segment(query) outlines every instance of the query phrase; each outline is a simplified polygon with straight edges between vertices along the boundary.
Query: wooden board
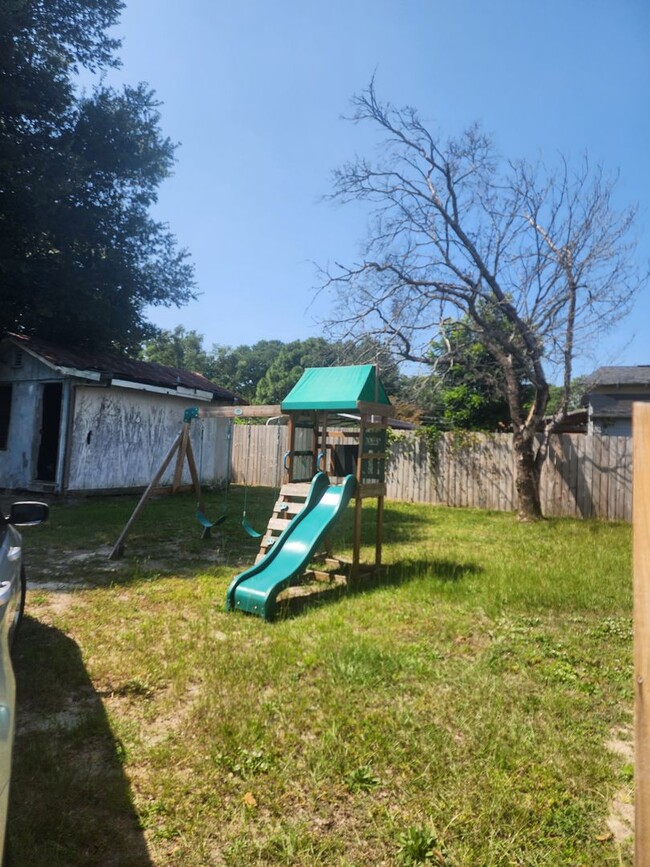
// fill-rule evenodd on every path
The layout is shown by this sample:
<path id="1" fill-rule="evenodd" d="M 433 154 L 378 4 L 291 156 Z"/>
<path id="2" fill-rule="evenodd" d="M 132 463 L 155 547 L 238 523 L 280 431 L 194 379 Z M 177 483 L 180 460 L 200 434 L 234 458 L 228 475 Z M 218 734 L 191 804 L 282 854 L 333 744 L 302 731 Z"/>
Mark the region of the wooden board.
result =
<path id="1" fill-rule="evenodd" d="M 634 675 L 635 711 L 635 867 L 650 867 L 650 404 L 634 403 L 633 408 L 633 443 L 635 472 L 633 494 L 634 523 L 633 528 L 634 614 Z"/>

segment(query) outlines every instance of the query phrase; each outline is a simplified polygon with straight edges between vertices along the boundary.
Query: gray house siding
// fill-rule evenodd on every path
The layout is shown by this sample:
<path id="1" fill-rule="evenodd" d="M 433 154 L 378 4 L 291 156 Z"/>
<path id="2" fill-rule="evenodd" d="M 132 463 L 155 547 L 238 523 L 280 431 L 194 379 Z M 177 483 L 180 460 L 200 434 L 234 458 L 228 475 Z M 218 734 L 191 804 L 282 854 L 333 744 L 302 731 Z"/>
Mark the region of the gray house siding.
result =
<path id="1" fill-rule="evenodd" d="M 636 402 L 650 402 L 650 388 L 644 389 L 640 384 L 615 386 L 599 385 L 588 393 L 588 433 L 593 434 L 600 434 L 612 436 L 632 436 L 632 405 Z"/>

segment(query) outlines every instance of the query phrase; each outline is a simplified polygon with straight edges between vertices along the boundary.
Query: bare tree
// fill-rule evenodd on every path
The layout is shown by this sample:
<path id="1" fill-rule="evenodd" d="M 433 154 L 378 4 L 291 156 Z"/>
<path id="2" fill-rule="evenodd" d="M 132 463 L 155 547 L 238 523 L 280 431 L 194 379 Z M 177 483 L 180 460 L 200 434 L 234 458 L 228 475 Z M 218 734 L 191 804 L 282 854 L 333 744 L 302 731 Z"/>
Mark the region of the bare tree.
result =
<path id="1" fill-rule="evenodd" d="M 371 121 L 383 135 L 380 157 L 374 162 L 360 157 L 335 170 L 332 198 L 341 203 L 364 199 L 372 205 L 369 235 L 360 261 L 351 266 L 337 265 L 324 271 L 322 286 L 336 291 L 338 300 L 328 325 L 344 337 L 367 332 L 389 342 L 402 359 L 431 364 L 428 346 L 448 319 L 464 318 L 502 371 L 512 426 L 517 467 L 518 514 L 522 521 L 540 518 L 539 478 L 550 434 L 567 409 L 575 353 L 623 317 L 646 278 L 635 266 L 632 227 L 634 208 L 620 213 L 612 205 L 613 182 L 584 158 L 574 170 L 563 159 L 552 173 L 538 165 L 500 160 L 490 139 L 475 125 L 458 138 L 446 140 L 424 126 L 414 108 L 396 109 L 377 100 L 373 82 L 354 102 L 353 122 Z M 543 421 L 550 389 L 547 370 L 561 376 L 565 395 L 553 420 Z M 522 378 L 533 386 L 532 406 L 522 405 Z M 540 449 L 536 447 L 536 433 L 545 431 Z"/>

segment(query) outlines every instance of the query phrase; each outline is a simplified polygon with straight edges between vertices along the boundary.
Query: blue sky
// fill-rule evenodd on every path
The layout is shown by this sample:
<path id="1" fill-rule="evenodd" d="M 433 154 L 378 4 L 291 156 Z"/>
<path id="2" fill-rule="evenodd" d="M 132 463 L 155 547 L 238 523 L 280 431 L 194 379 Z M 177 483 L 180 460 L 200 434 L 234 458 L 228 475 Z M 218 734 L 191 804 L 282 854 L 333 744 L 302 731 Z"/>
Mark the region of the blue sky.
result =
<path id="1" fill-rule="evenodd" d="M 352 261 L 366 232 L 362 209 L 336 207 L 321 200 L 331 187 L 331 171 L 345 159 L 372 151 L 375 141 L 369 130 L 342 121 L 352 95 L 364 89 L 374 73 L 379 96 L 398 105 L 412 105 L 451 135 L 477 120 L 492 134 L 500 151 L 507 156 L 553 159 L 559 151 L 578 160 L 585 150 L 612 171 L 620 170 L 618 204 L 639 203 L 639 261 L 650 260 L 650 4 L 645 0 L 545 0 L 328 0 L 327 4 L 300 0 L 189 0 L 128 0 L 116 33 L 123 39 L 121 69 L 107 78 L 112 83 L 148 81 L 162 102 L 162 130 L 179 144 L 175 174 L 161 187 L 156 216 L 169 222 L 180 243 L 191 251 L 201 297 L 187 307 L 151 310 L 151 320 L 168 329 L 180 324 L 203 333 L 206 345 L 252 343 L 264 338 L 295 339 L 320 334 L 318 318 L 327 313 L 327 297 L 313 298 L 317 277 L 313 262 Z M 587 370 L 600 363 L 650 364 L 650 293 L 648 289 L 629 318 L 580 365 Z"/>

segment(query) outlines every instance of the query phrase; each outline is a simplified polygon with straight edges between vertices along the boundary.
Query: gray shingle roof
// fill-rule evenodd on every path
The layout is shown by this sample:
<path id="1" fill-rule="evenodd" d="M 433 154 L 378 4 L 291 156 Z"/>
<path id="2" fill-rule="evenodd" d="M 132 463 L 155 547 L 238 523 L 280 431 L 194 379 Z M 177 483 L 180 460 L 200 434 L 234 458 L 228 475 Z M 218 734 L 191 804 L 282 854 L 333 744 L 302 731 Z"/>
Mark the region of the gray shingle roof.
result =
<path id="1" fill-rule="evenodd" d="M 641 365 L 637 366 L 604 366 L 597 369 L 588 379 L 586 385 L 586 391 L 596 388 L 603 387 L 637 386 L 639 385 L 646 386 L 650 386 L 650 365 Z"/>

